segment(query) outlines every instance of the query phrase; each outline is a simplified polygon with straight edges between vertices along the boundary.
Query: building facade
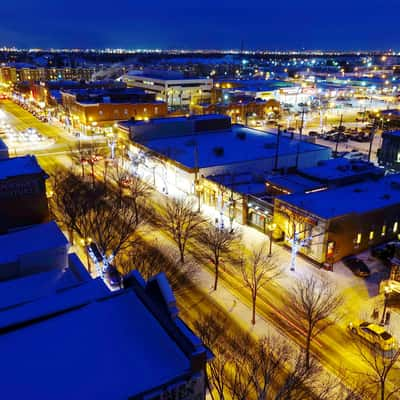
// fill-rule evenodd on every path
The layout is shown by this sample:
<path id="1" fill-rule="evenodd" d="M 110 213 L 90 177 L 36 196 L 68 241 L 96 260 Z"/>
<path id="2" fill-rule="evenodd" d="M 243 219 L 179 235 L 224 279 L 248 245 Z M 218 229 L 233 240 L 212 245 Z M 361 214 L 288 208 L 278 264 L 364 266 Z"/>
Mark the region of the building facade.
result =
<path id="1" fill-rule="evenodd" d="M 80 129 L 80 131 L 87 132 L 93 129 L 110 127 L 118 121 L 131 119 L 138 120 L 148 120 L 152 118 L 163 117 L 167 114 L 167 107 L 166 102 L 156 101 L 154 95 L 145 93 L 141 90 L 129 89 L 81 89 L 79 90 L 67 90 L 61 92 L 63 109 L 65 116 L 72 128 Z"/>
<path id="2" fill-rule="evenodd" d="M 391 170 L 400 171 L 400 131 L 387 131 L 382 134 L 382 145 L 378 152 L 378 163 L 383 166 L 387 169 Z"/>
<path id="3" fill-rule="evenodd" d="M 120 78 L 130 87 L 140 88 L 145 90 L 146 92 L 155 94 L 157 100 L 165 101 L 170 109 L 176 109 L 183 108 L 188 109 L 191 104 L 203 103 L 209 103 L 211 99 L 211 92 L 214 80 L 205 78 L 185 78 L 182 74 L 165 71 L 132 71 Z"/>
<path id="4" fill-rule="evenodd" d="M 45 183 L 47 176 L 38 164 L 35 156 L 24 156 L 0 160 L 0 231 L 6 231 L 13 228 L 30 225 L 47 221 L 49 217 L 48 203 L 46 195 L 46 187 Z"/>

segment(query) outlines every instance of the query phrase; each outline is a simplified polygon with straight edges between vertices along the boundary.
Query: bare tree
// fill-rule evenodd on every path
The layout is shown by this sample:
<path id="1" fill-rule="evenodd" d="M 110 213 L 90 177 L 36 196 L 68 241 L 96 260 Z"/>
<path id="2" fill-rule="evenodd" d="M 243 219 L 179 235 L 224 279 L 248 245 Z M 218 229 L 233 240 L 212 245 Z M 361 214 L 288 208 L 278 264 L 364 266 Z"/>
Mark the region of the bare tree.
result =
<path id="1" fill-rule="evenodd" d="M 92 204 L 91 208 L 80 218 L 80 227 L 85 231 L 90 233 L 91 237 L 103 254 L 108 254 L 114 257 L 121 251 L 126 250 L 133 247 L 138 239 L 135 234 L 143 222 L 140 211 L 136 213 L 132 203 L 129 198 L 125 197 L 121 198 L 117 197 L 100 198 Z"/>
<path id="2" fill-rule="evenodd" d="M 230 357 L 231 368 L 229 377 L 226 385 L 228 390 L 229 398 L 233 400 L 244 400 L 249 398 L 252 392 L 252 382 L 251 377 L 257 372 L 257 362 L 254 362 L 251 350 L 254 346 L 255 343 L 252 337 L 247 332 L 236 336 L 232 337 L 230 345 L 231 346 Z"/>
<path id="3" fill-rule="evenodd" d="M 364 367 L 362 371 L 358 372 L 358 375 L 362 376 L 365 383 L 376 399 L 383 400 L 398 399 L 400 391 L 400 348 L 394 349 L 390 351 L 385 351 L 377 346 L 374 348 L 370 348 L 364 343 L 356 339 L 355 344 L 357 352 L 361 359 Z"/>
<path id="4" fill-rule="evenodd" d="M 182 266 L 175 252 L 171 251 L 167 248 L 162 247 L 157 240 L 148 243 L 142 240 L 137 240 L 134 246 L 130 251 L 121 253 L 118 262 L 118 267 L 122 274 L 125 275 L 134 269 L 138 270 L 146 281 L 147 280 L 160 272 L 165 273 L 172 288 L 176 293 L 190 285 L 195 277 L 196 271 L 193 264 L 187 263 Z"/>
<path id="5" fill-rule="evenodd" d="M 255 324 L 256 304 L 258 294 L 260 289 L 264 288 L 268 283 L 277 278 L 282 274 L 282 270 L 274 258 L 269 257 L 267 247 L 264 242 L 262 245 L 252 250 L 250 256 L 246 258 L 242 257 L 240 263 L 240 268 L 244 283 L 244 285 L 251 291 L 252 307 L 252 319 L 251 321 L 253 325 Z"/>
<path id="6" fill-rule="evenodd" d="M 180 256 L 180 260 L 183 265 L 185 258 L 184 259 L 187 243 L 197 235 L 201 226 L 205 221 L 202 216 L 195 211 L 193 203 L 189 200 L 177 199 L 173 199 L 169 198 L 166 203 L 164 212 L 161 218 L 160 222 L 162 225 L 172 237 L 178 248 Z"/>
<path id="7" fill-rule="evenodd" d="M 214 290 L 217 290 L 219 274 L 219 268 L 222 261 L 222 257 L 224 257 L 234 250 L 234 246 L 238 243 L 239 235 L 237 231 L 231 231 L 217 227 L 210 223 L 207 227 L 200 231 L 198 238 L 200 243 L 204 245 L 207 257 L 211 262 L 215 269 Z"/>
<path id="8" fill-rule="evenodd" d="M 85 195 L 88 189 L 86 184 L 82 180 L 82 179 L 73 173 L 72 170 L 67 170 L 59 168 L 55 170 L 55 171 L 51 178 L 51 182 L 53 190 L 53 194 L 50 199 L 50 206 L 52 213 L 60 224 L 68 231 L 69 241 L 74 245 L 74 232 L 84 236 L 79 228 L 79 221 L 82 216 L 87 210 L 87 199 Z"/>
<path id="9" fill-rule="evenodd" d="M 223 400 L 225 397 L 226 386 L 228 373 L 228 363 L 230 359 L 230 355 L 226 341 L 226 335 L 228 324 L 227 317 L 223 312 L 211 313 L 200 315 L 198 319 L 194 322 L 194 328 L 204 344 L 206 346 L 214 352 L 215 357 L 207 366 L 207 385 L 212 399 L 216 399 L 213 392 L 215 391 L 219 399 Z"/>
<path id="10" fill-rule="evenodd" d="M 313 276 L 299 279 L 294 286 L 293 290 L 290 294 L 289 302 L 292 304 L 292 310 L 297 319 L 302 323 L 306 332 L 305 357 L 305 364 L 308 369 L 311 365 L 310 360 L 310 350 L 312 341 L 327 328 L 337 322 L 338 318 L 337 310 L 343 304 L 343 299 L 341 295 L 337 293 L 336 288 L 326 281 L 319 281 Z"/>
<path id="11" fill-rule="evenodd" d="M 133 247 L 137 240 L 136 232 L 144 220 L 141 207 L 133 204 L 132 197 L 124 196 L 118 191 L 114 192 L 102 182 L 88 183 L 71 171 L 54 176 L 54 195 L 53 206 L 63 223 L 70 232 L 74 232 L 84 239 L 89 238 L 96 243 L 102 253 L 115 257 L 119 252 Z"/>

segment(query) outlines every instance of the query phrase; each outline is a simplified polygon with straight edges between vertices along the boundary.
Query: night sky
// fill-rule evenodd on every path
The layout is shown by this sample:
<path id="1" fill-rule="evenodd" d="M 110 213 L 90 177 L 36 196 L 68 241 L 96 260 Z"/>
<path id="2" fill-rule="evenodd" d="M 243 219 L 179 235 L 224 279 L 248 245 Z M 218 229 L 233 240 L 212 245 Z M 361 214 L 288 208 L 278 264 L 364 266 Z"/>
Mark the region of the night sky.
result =
<path id="1" fill-rule="evenodd" d="M 0 45 L 23 47 L 85 47 L 156 48 L 217 48 L 221 49 L 240 48 L 242 40 L 246 49 L 354 49 L 389 49 L 400 50 L 400 31 L 398 23 L 400 12 L 400 0 L 379 1 L 375 0 L 293 0 L 273 1 L 267 0 L 237 1 L 199 0 L 195 1 L 173 0 L 139 0 L 18 0 L 1 2 L 0 15 Z"/>

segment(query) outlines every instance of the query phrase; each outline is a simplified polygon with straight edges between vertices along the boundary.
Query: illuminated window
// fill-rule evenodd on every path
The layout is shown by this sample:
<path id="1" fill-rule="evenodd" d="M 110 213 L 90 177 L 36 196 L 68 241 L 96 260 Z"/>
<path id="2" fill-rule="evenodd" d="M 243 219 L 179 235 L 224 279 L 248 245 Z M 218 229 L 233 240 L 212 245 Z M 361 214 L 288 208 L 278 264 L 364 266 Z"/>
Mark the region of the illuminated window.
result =
<path id="1" fill-rule="evenodd" d="M 358 245 L 360 244 L 362 239 L 362 235 L 361 233 L 357 233 L 357 235 L 355 243 Z"/>
<path id="2" fill-rule="evenodd" d="M 393 232 L 396 233 L 398 229 L 398 222 L 396 221 L 393 226 Z"/>
<path id="3" fill-rule="evenodd" d="M 374 238 L 374 231 L 370 231 L 369 235 L 369 239 L 371 242 Z"/>
<path id="4" fill-rule="evenodd" d="M 381 236 L 385 236 L 386 234 L 386 225 L 383 225 L 382 227 Z"/>

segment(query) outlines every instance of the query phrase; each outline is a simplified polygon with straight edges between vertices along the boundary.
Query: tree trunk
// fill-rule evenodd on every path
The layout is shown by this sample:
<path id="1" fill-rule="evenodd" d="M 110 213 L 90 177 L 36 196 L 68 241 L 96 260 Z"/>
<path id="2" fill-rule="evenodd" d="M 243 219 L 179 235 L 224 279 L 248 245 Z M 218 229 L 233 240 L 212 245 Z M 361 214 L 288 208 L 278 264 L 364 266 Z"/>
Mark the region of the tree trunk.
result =
<path id="1" fill-rule="evenodd" d="M 253 296 L 252 299 L 252 324 L 255 325 L 255 321 L 256 307 L 256 302 L 257 296 Z"/>
<path id="2" fill-rule="evenodd" d="M 310 367 L 310 355 L 311 337 L 311 330 L 309 329 L 307 333 L 306 343 L 305 352 L 305 364 L 307 369 L 311 368 Z"/>
<path id="3" fill-rule="evenodd" d="M 219 263 L 218 260 L 215 264 L 215 274 L 214 287 L 214 291 L 218 290 L 217 289 L 219 274 Z"/>
<path id="4" fill-rule="evenodd" d="M 181 265 L 182 264 L 184 264 L 184 249 L 179 246 L 180 258 Z"/>
<path id="5" fill-rule="evenodd" d="M 385 400 L 385 381 L 382 379 L 381 378 L 380 387 L 381 385 L 380 390 L 380 398 L 381 400 Z"/>
<path id="6" fill-rule="evenodd" d="M 69 241 L 72 247 L 74 244 L 74 231 L 70 228 L 68 228 L 68 235 Z"/>
<path id="7" fill-rule="evenodd" d="M 92 182 L 93 188 L 95 184 L 95 178 L 94 169 L 94 165 L 92 162 L 91 166 Z"/>

